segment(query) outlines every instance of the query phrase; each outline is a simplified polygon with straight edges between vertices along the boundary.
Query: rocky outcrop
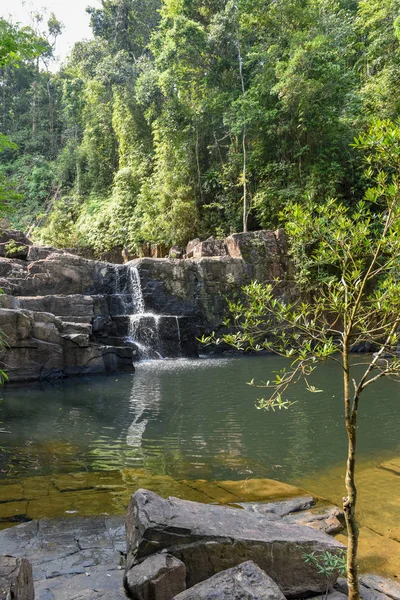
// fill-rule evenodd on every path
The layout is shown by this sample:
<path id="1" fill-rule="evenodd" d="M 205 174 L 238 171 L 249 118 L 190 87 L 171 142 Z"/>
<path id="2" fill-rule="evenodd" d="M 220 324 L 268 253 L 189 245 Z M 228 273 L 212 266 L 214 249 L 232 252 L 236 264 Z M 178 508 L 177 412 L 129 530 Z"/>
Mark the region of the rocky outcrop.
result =
<path id="1" fill-rule="evenodd" d="M 244 600 L 285 600 L 285 597 L 280 589 L 272 579 L 265 574 L 256 564 L 251 561 L 247 561 L 235 567 L 225 570 L 181 593 L 175 596 L 174 600 Z"/>
<path id="2" fill-rule="evenodd" d="M 122 600 L 126 597 L 122 585 L 126 540 L 123 516 L 105 517 L 75 517 L 47 519 L 22 524 L 0 532 L 0 553 L 8 553 L 16 556 L 11 566 L 22 563 L 24 558 L 32 564 L 36 600 Z M 284 600 L 284 587 L 255 563 L 239 558 L 245 548 L 237 542 L 238 564 L 230 566 L 226 565 L 208 579 L 184 590 L 186 583 L 184 574 L 186 567 L 171 553 L 163 552 L 149 555 L 127 572 L 125 586 L 129 577 L 128 596 L 142 600 L 228 600 L 247 598 L 274 600 Z M 151 501 L 142 510 L 149 510 L 148 518 L 152 519 L 152 529 L 148 531 L 154 550 L 167 534 L 179 541 L 180 534 L 184 545 L 186 536 L 193 534 L 192 523 L 186 529 L 182 529 L 179 515 L 171 520 L 176 513 L 168 509 L 170 500 L 163 501 L 155 515 Z M 371 575 L 363 575 L 360 579 L 362 600 L 400 600 L 400 585 L 393 580 Z M 248 538 L 247 519 L 242 520 L 238 515 L 247 515 L 242 509 L 203 505 L 205 514 L 215 515 L 214 508 L 228 515 L 228 521 L 234 514 L 238 528 L 243 527 L 242 538 Z M 309 587 L 303 584 L 305 571 L 304 558 L 300 553 L 301 560 L 293 573 L 293 556 L 288 555 L 285 563 L 288 582 L 297 577 L 303 590 Z M 347 597 L 347 580 L 338 579 L 335 590 L 331 590 L 327 598 L 331 600 L 342 600 Z M 281 560 L 281 541 L 276 541 L 269 553 L 269 559 Z M 205 523 L 203 528 L 221 528 L 225 522 L 222 516 L 220 526 L 212 516 L 209 523 Z M 169 531 L 156 527 L 156 522 L 169 520 Z M 216 545 L 221 547 L 222 540 L 218 537 L 207 541 L 210 547 Z M 294 527 L 295 530 L 304 530 L 308 540 L 309 534 L 326 537 L 319 533 L 313 533 L 303 527 Z M 271 522 L 257 520 L 257 526 L 271 528 Z M 221 554 L 221 562 L 227 563 L 230 559 L 229 552 L 225 557 Z M 324 594 L 311 596 L 316 600 L 324 600 L 326 588 Z M 329 586 L 334 581 L 323 580 Z M 330 550 L 334 551 L 339 545 L 335 544 Z M 306 597 L 304 592 L 298 598 Z"/>
<path id="3" fill-rule="evenodd" d="M 327 581 L 313 566 L 305 563 L 303 554 L 312 552 L 339 551 L 343 546 L 324 533 L 310 529 L 273 521 L 257 513 L 181 500 L 174 498 L 163 499 L 156 494 L 146 490 L 139 490 L 132 496 L 127 515 L 127 574 L 133 566 L 152 554 L 166 551 L 182 561 L 186 567 L 186 583 L 188 588 L 211 577 L 217 573 L 251 559 L 276 583 L 287 597 L 303 596 L 321 592 L 335 583 L 336 575 Z"/>
<path id="4" fill-rule="evenodd" d="M 34 590 L 32 570 L 31 564 L 24 558 L 16 558 L 12 556 L 4 555 L 0 557 L 0 600 L 34 600 Z"/>
<path id="5" fill-rule="evenodd" d="M 10 381 L 21 381 L 80 374 L 132 370 L 136 351 L 133 345 L 127 345 L 123 339 L 95 336 L 94 327 L 97 318 L 103 319 L 105 326 L 111 321 L 107 301 L 110 285 L 109 281 L 115 271 L 115 266 L 85 259 L 63 252 L 33 253 L 34 246 L 30 246 L 29 255 L 45 257 L 38 260 L 24 261 L 6 258 L 0 259 L 0 283 L 5 293 L 0 296 L 0 327 L 5 345 L 0 351 L 0 366 L 6 371 Z"/>
<path id="6" fill-rule="evenodd" d="M 0 298 L 0 306 L 9 313 L 0 314 L 0 324 L 8 337 L 8 345 L 0 354 L 0 367 L 6 368 L 12 381 L 132 368 L 134 358 L 197 356 L 196 338 L 219 327 L 225 315 L 227 300 L 240 294 L 241 287 L 252 280 L 270 281 L 277 277 L 282 278 L 279 294 L 290 288 L 284 280 L 287 263 L 284 235 L 279 231 L 236 234 L 224 241 L 211 238 L 203 242 L 196 239 L 192 245 L 192 259 L 178 260 L 178 251 L 173 258 L 144 258 L 118 265 L 89 259 L 49 247 L 35 247 L 20 231 L 8 237 L 3 233 L 4 243 L 23 244 L 26 250 L 20 258 L 0 257 L 0 287 L 5 292 Z"/>

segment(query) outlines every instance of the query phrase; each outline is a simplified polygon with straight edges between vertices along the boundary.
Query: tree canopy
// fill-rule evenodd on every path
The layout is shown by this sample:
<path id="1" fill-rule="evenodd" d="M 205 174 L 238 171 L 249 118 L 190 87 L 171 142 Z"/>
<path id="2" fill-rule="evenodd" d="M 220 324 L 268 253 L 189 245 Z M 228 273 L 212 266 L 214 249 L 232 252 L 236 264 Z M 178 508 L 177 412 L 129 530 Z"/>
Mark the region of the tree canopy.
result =
<path id="1" fill-rule="evenodd" d="M 280 0 L 198 1 L 180 0 L 103 0 L 99 9 L 89 8 L 94 39 L 77 43 L 63 67 L 53 75 L 29 50 L 16 68 L 13 62 L 1 63 L 2 96 L 2 130 L 19 148 L 8 148 L 0 158 L 0 171 L 21 195 L 14 205 L 14 225 L 29 229 L 37 239 L 61 246 L 88 246 L 99 252 L 121 245 L 138 252 L 143 243 L 184 244 L 193 236 L 224 235 L 238 230 L 276 227 L 279 213 L 289 203 L 311 197 L 318 205 L 331 195 L 351 207 L 361 199 L 366 185 L 359 151 L 350 144 L 376 118 L 398 118 L 399 0 Z M 3 47 L 9 45 L 11 55 L 23 53 L 25 32 L 18 30 L 19 39 L 7 37 L 14 27 L 3 20 Z M 52 39 L 60 30 L 49 21 L 47 39 L 40 52 L 48 58 Z"/>

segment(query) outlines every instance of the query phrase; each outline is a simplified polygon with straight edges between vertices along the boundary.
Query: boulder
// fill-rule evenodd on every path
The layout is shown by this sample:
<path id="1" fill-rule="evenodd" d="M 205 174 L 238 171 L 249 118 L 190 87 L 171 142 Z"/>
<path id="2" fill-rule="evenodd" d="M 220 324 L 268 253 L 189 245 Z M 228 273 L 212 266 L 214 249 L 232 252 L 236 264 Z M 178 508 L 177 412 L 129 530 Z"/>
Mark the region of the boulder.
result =
<path id="1" fill-rule="evenodd" d="M 335 590 L 331 590 L 327 595 L 325 594 L 319 596 L 315 596 L 312 600 L 347 600 L 348 596 L 347 595 Z"/>
<path id="2" fill-rule="evenodd" d="M 80 294 L 88 294 L 93 293 L 97 290 L 97 286 L 101 284 L 99 280 L 102 267 L 107 265 L 107 263 L 101 263 L 97 261 L 93 261 L 74 255 L 66 253 L 60 255 L 58 251 L 49 255 L 46 259 L 28 263 L 28 278 L 24 285 L 21 285 L 21 293 L 18 295 L 27 296 L 41 295 Z"/>
<path id="3" fill-rule="evenodd" d="M 197 245 L 201 243 L 201 239 L 197 238 L 190 241 L 189 241 L 186 247 L 186 257 L 189 258 L 193 258 L 193 253 L 194 249 Z"/>
<path id="4" fill-rule="evenodd" d="M 7 278 L 12 277 L 23 278 L 27 273 L 27 266 L 25 262 L 16 259 L 6 258 L 0 258 L 0 278 Z"/>
<path id="5" fill-rule="evenodd" d="M 32 570 L 30 562 L 24 558 L 17 558 L 10 556 L 4 555 L 0 557 L 0 600 L 34 600 L 34 590 Z"/>
<path id="6" fill-rule="evenodd" d="M 34 320 L 32 332 L 32 336 L 37 339 L 47 342 L 55 344 L 61 344 L 62 341 L 59 330 L 54 322 L 35 322 Z"/>
<path id="7" fill-rule="evenodd" d="M 102 345 L 94 345 L 87 347 L 81 347 L 72 343 L 70 348 L 69 344 L 64 350 L 63 361 L 63 374 L 69 376 L 73 375 L 99 373 L 103 372 L 134 371 L 133 360 L 135 356 L 135 349 L 131 347 L 117 347 Z"/>
<path id="8" fill-rule="evenodd" d="M 133 567 L 125 574 L 124 581 L 124 586 L 129 597 L 135 600 L 171 600 L 178 594 L 186 589 L 185 576 L 186 578 L 186 569 L 184 564 L 179 560 L 173 556 L 167 553 L 161 553 L 149 557 L 139 564 Z"/>
<path id="9" fill-rule="evenodd" d="M 127 515 L 127 570 L 151 554 L 166 550 L 185 563 L 187 571 L 187 586 L 191 587 L 222 570 L 228 569 L 248 560 L 252 560 L 279 585 L 285 595 L 292 597 L 322 593 L 326 588 L 326 579 L 313 566 L 304 562 L 304 555 L 313 552 L 337 551 L 342 549 L 343 545 L 322 532 L 303 527 L 272 521 L 259 514 L 233 508 L 209 505 L 172 498 L 163 499 L 153 492 L 140 489 L 131 498 Z M 336 579 L 333 575 L 328 585 L 333 586 Z"/>
<path id="10" fill-rule="evenodd" d="M 225 239 L 225 243 L 229 256 L 242 259 L 246 263 L 252 266 L 252 277 L 260 281 L 268 281 L 276 278 L 280 279 L 284 279 L 288 272 L 288 261 L 286 245 L 286 237 L 283 230 L 272 231 L 268 230 L 260 230 L 262 231 L 246 232 L 233 234 Z"/>
<path id="11" fill-rule="evenodd" d="M 273 580 L 269 577 L 252 561 L 247 561 L 235 567 L 223 571 L 177 595 L 174 600 L 281 600 L 285 600 L 285 597 L 280 589 Z"/>
<path id="12" fill-rule="evenodd" d="M 168 258 L 171 259 L 182 259 L 183 257 L 184 252 L 183 252 L 182 248 L 181 248 L 177 246 L 173 246 L 169 251 Z"/>
<path id="13" fill-rule="evenodd" d="M 67 348 L 72 348 L 76 346 L 83 348 L 86 348 L 90 346 L 89 335 L 84 333 L 73 333 L 69 334 L 63 334 L 62 336 L 64 343 Z"/>
<path id="14" fill-rule="evenodd" d="M 199 242 L 193 246 L 191 253 L 191 257 L 195 258 L 226 256 L 227 252 L 225 241 L 220 239 L 217 239 L 212 236 L 204 241 Z"/>

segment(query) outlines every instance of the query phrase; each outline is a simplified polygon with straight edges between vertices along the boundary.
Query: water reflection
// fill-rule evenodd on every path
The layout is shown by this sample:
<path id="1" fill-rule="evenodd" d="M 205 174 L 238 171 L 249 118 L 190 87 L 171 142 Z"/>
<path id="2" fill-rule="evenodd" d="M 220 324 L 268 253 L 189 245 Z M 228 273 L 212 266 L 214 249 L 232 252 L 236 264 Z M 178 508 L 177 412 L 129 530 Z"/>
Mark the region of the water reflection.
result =
<path id="1" fill-rule="evenodd" d="M 187 360 L 171 360 L 140 363 L 135 374 L 68 380 L 51 384 L 36 384 L 5 389 L 0 407 L 0 419 L 7 434 L 0 434 L 0 443 L 6 450 L 0 454 L 0 477 L 14 478 L 28 475 L 64 472 L 120 470 L 126 468 L 141 468 L 154 475 L 168 475 L 175 478 L 240 479 L 247 477 L 271 477 L 290 482 L 343 462 L 345 457 L 345 440 L 342 403 L 340 399 L 340 374 L 335 364 L 325 365 L 313 374 L 313 384 L 325 391 L 321 394 L 311 395 L 298 386 L 291 391 L 295 404 L 287 411 L 268 413 L 255 410 L 256 391 L 245 383 L 251 379 L 265 380 L 282 367 L 281 359 L 269 357 Z M 399 388 L 393 382 L 385 381 L 374 389 L 369 388 L 362 399 L 360 409 L 359 456 L 368 459 L 387 453 L 394 456 L 400 452 L 398 436 L 400 417 L 398 409 Z"/>

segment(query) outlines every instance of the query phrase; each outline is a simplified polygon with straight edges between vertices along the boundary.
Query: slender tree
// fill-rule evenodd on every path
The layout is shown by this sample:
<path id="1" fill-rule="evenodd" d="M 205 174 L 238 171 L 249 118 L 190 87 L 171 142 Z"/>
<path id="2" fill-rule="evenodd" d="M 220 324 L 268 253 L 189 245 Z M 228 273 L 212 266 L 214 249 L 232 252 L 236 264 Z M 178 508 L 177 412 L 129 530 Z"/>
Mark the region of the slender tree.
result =
<path id="1" fill-rule="evenodd" d="M 285 213 L 296 277 L 292 290 L 293 297 L 290 301 L 281 299 L 279 293 L 280 283 L 264 285 L 255 282 L 244 288 L 244 300 L 230 304 L 231 322 L 237 331 L 223 336 L 224 341 L 242 350 L 266 349 L 292 360 L 291 364 L 274 379 L 258 386 L 270 388 L 270 394 L 259 401 L 259 407 L 274 410 L 290 407 L 289 387 L 302 379 L 310 392 L 318 392 L 308 378 L 319 362 L 333 359 L 340 367 L 342 373 L 344 410 L 348 447 L 345 479 L 346 493 L 343 504 L 348 534 L 347 567 L 349 598 L 355 600 L 360 598 L 357 568 L 358 529 L 356 517 L 357 495 L 355 476 L 358 410 L 363 390 L 386 376 L 400 382 L 400 361 L 398 354 L 400 317 L 398 308 L 400 304 L 400 127 L 386 121 L 378 121 L 368 134 L 358 137 L 354 145 L 368 152 L 366 176 L 374 181 L 363 200 L 353 209 L 333 199 L 319 206 L 309 201 L 308 205 L 292 204 Z M 361 347 L 374 349 L 375 353 L 355 362 L 351 356 L 352 348 Z"/>

